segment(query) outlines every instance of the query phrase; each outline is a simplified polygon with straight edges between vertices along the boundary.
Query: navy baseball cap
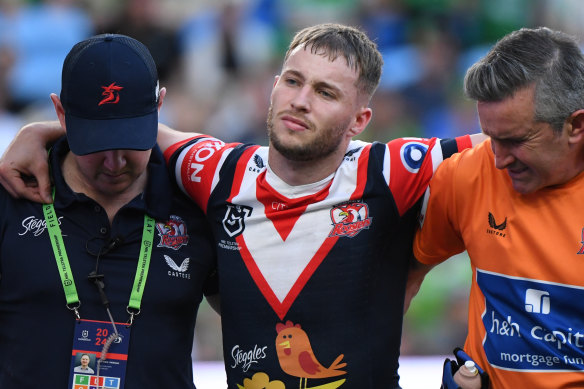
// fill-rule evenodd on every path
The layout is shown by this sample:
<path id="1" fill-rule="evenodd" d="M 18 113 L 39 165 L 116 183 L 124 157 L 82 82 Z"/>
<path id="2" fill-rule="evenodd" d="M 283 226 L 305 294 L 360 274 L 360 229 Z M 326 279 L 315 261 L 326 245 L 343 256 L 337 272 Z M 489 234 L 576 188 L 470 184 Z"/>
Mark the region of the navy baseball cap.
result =
<path id="1" fill-rule="evenodd" d="M 68 142 L 72 152 L 77 155 L 84 155 L 101 151 L 118 149 L 145 150 L 153 148 L 156 142 L 158 126 L 158 109 L 159 88 L 156 66 L 152 57 L 148 50 L 142 43 L 125 35 L 113 34 L 101 34 L 77 43 L 71 50 L 65 59 L 62 71 L 62 85 L 60 99 L 64 108 Z"/>

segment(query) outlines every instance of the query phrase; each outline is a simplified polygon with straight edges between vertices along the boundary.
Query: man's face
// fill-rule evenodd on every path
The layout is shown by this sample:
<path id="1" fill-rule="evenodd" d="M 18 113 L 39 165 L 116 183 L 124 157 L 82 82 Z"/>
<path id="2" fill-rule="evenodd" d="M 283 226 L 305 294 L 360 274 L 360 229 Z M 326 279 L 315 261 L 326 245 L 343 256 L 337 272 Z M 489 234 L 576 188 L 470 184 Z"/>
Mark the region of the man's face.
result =
<path id="1" fill-rule="evenodd" d="M 85 355 L 81 357 L 81 364 L 83 367 L 87 367 L 89 363 L 90 359 L 87 355 Z"/>
<path id="2" fill-rule="evenodd" d="M 568 137 L 565 125 L 561 134 L 556 134 L 550 124 L 534 121 L 534 86 L 518 90 L 512 97 L 499 102 L 478 102 L 477 107 L 481 127 L 484 133 L 491 137 L 491 144 L 495 159 L 495 164 L 498 169 L 506 169 L 515 190 L 523 194 L 531 193 L 546 187 L 562 184 L 568 181 L 577 174 L 573 169 L 576 156 L 569 146 Z"/>
<path id="3" fill-rule="evenodd" d="M 283 68 L 281 75 L 277 77 L 273 88 L 267 122 L 271 146 L 290 161 L 309 161 L 324 158 L 340 149 L 344 152 L 352 135 L 349 130 L 355 125 L 359 112 L 366 108 L 366 100 L 359 96 L 356 84 L 359 74 L 348 66 L 343 56 L 332 62 L 325 56 L 312 54 L 300 46 L 290 55 Z"/>
<path id="4" fill-rule="evenodd" d="M 73 155 L 77 172 L 85 185 L 89 187 L 90 193 L 94 192 L 106 196 L 114 196 L 123 194 L 131 190 L 137 183 L 140 177 L 144 176 L 150 156 L 151 150 L 142 151 L 130 150 L 110 150 L 81 156 Z"/>

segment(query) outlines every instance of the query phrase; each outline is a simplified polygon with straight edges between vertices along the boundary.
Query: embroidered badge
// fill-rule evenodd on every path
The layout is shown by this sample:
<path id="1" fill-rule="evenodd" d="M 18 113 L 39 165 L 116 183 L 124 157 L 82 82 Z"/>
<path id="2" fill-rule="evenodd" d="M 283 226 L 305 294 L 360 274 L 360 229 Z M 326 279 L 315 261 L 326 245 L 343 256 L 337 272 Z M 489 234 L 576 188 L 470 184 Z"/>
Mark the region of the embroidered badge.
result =
<path id="1" fill-rule="evenodd" d="M 160 242 L 157 247 L 165 247 L 177 250 L 188 243 L 189 238 L 186 226 L 183 220 L 179 217 L 175 215 L 171 215 L 170 220 L 165 223 L 156 223 L 156 228 L 160 237 Z"/>
<path id="2" fill-rule="evenodd" d="M 372 218 L 369 215 L 368 207 L 366 203 L 358 202 L 347 202 L 334 206 L 330 212 L 333 228 L 328 237 L 341 236 L 355 237 L 362 229 L 368 229 L 372 222 Z"/>
<path id="3" fill-rule="evenodd" d="M 98 106 L 100 106 L 104 104 L 116 104 L 120 101 L 120 96 L 118 92 L 123 89 L 123 87 L 116 85 L 114 81 L 113 83 L 108 86 L 101 86 L 104 90 L 102 93 L 103 96 L 106 96 L 99 102 Z"/>

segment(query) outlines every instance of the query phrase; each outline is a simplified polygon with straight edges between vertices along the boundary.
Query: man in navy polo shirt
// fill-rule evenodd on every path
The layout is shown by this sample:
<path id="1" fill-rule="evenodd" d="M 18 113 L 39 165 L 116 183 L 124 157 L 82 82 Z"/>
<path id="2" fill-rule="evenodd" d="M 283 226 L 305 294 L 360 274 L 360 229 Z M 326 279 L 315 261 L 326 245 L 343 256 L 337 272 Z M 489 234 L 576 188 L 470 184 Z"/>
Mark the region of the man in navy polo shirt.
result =
<path id="1" fill-rule="evenodd" d="M 0 187 L 0 385 L 1 389 L 56 388 L 193 388 L 191 352 L 196 313 L 203 294 L 214 294 L 217 288 L 214 277 L 216 263 L 207 225 L 201 212 L 177 192 L 169 179 L 161 152 L 156 144 L 158 113 L 166 91 L 159 88 L 155 64 L 148 50 L 139 42 L 126 36 L 105 34 L 93 37 L 74 46 L 63 64 L 61 96 L 51 95 L 59 121 L 67 134 L 52 147 L 50 158 L 54 203 L 46 205 L 14 199 Z M 82 354 L 92 355 L 90 372 L 78 373 L 74 371 Z M 34 370 L 30 370 L 29 359 L 32 352 L 43 357 Z"/>

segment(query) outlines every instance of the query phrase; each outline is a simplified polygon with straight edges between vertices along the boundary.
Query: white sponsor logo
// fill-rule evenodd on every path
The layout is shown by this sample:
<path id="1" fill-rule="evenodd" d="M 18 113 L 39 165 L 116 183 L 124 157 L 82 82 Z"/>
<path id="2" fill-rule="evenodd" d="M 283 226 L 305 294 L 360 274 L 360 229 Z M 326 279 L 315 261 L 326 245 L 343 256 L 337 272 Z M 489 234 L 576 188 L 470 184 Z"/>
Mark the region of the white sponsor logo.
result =
<path id="1" fill-rule="evenodd" d="M 179 267 L 174 260 L 170 257 L 168 255 L 164 255 L 165 260 L 168 265 L 172 270 L 168 270 L 168 275 L 173 277 L 180 278 L 190 279 L 190 274 L 186 272 L 189 266 L 190 260 L 189 258 L 185 258 Z"/>
<path id="2" fill-rule="evenodd" d="M 233 369 L 241 365 L 243 372 L 247 372 L 250 366 L 255 363 L 258 363 L 258 360 L 266 358 L 266 351 L 267 346 L 260 347 L 256 344 L 252 350 L 246 351 L 242 351 L 239 345 L 236 345 L 232 348 L 231 355 L 233 362 L 231 366 Z"/>
<path id="3" fill-rule="evenodd" d="M 38 236 L 44 232 L 47 228 L 45 219 L 38 219 L 33 216 L 29 216 L 22 221 L 22 227 L 24 228 L 24 232 L 17 234 L 22 236 L 30 232 L 35 236 Z M 62 217 L 58 217 L 58 222 L 61 226 L 61 219 L 64 217 L 60 216 Z"/>
<path id="4" fill-rule="evenodd" d="M 550 314 L 550 301 L 549 292 L 541 290 L 533 289 L 526 289 L 525 306 L 525 310 L 528 312 L 546 314 Z"/>

